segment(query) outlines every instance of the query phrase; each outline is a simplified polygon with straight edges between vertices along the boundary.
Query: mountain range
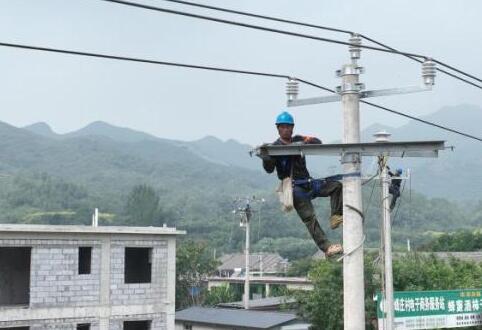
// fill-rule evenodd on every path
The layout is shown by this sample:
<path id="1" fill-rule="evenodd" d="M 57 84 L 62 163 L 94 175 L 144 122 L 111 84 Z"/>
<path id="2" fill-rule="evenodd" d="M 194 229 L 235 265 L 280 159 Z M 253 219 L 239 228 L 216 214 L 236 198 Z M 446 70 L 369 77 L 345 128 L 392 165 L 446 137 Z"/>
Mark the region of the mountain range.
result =
<path id="1" fill-rule="evenodd" d="M 210 136 L 194 141 L 183 141 L 164 139 L 128 128 L 118 127 L 98 121 L 76 131 L 65 134 L 57 134 L 45 123 L 38 123 L 21 128 L 16 128 L 3 123 L 0 128 L 0 133 L 4 139 L 1 148 L 13 148 L 19 151 L 23 158 L 17 155 L 9 159 L 4 158 L 0 165 L 6 169 L 29 167 L 41 171 L 51 172 L 64 176 L 71 176 L 73 168 L 76 176 L 89 183 L 93 177 L 100 177 L 102 173 L 93 170 L 98 167 L 105 169 L 113 166 L 122 172 L 122 162 L 128 162 L 135 166 L 139 172 L 154 171 L 153 167 L 165 166 L 162 171 L 169 173 L 175 171 L 179 162 L 188 167 L 195 164 L 209 172 L 223 172 L 246 177 L 248 182 L 269 182 L 263 174 L 259 159 L 255 157 L 249 157 L 248 153 L 253 147 L 247 144 L 240 143 L 233 139 L 225 141 Z M 438 159 L 391 159 L 389 163 L 392 167 L 400 167 L 411 170 L 410 188 L 432 197 L 445 197 L 459 200 L 480 198 L 482 190 L 482 175 L 478 170 L 482 165 L 482 153 L 481 142 L 414 121 L 396 128 L 374 123 L 362 131 L 362 141 L 373 141 L 373 134 L 380 131 L 391 132 L 391 141 L 446 140 L 446 146 L 454 148 L 441 151 Z M 456 129 L 476 136 L 481 135 L 482 108 L 472 105 L 462 105 L 453 107 L 446 107 L 421 119 Z M 329 175 L 342 171 L 338 160 L 330 158 L 309 157 L 308 163 L 313 176 Z M 363 163 L 367 176 L 375 171 L 375 159 L 366 158 Z M 56 162 L 53 166 L 48 158 L 55 158 Z M 81 154 L 83 159 L 79 162 L 75 161 Z M 262 185 L 255 185 L 262 190 Z M 184 172 L 181 176 L 190 174 Z"/>

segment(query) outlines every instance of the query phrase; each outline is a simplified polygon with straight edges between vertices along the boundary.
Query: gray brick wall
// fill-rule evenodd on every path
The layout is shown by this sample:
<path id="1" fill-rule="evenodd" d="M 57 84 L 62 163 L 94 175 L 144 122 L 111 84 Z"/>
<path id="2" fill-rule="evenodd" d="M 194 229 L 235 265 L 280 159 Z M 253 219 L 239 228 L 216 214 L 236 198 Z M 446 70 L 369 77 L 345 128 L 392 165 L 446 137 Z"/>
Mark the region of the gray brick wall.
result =
<path id="1" fill-rule="evenodd" d="M 30 294 L 30 308 L 71 307 L 95 306 L 100 304 L 101 252 L 101 240 L 65 239 L 0 239 L 0 246 L 26 246 L 31 247 Z M 167 300 L 167 239 L 161 240 L 140 240 L 118 239 L 111 241 L 110 256 L 110 293 L 111 305 L 137 305 L 158 304 Z M 126 247 L 144 247 L 152 249 L 151 278 L 151 283 L 128 284 L 124 283 L 124 259 Z M 0 322 L 0 327 L 29 326 L 31 330 L 50 329 L 75 330 L 78 323 L 91 323 L 91 330 L 99 330 L 99 322 L 93 318 L 87 319 L 61 319 L 61 315 L 56 319 L 30 321 L 22 321 Z M 151 326 L 152 330 L 166 330 L 166 314 L 125 315 L 109 319 L 109 329 L 122 330 L 124 320 L 152 320 Z M 92 246 L 91 274 L 78 274 L 78 246 Z"/>
<path id="2" fill-rule="evenodd" d="M 0 240 L 0 246 L 31 246 L 30 295 L 30 307 L 82 306 L 97 305 L 100 301 L 100 265 L 101 247 L 99 241 L 73 240 Z M 92 246 L 91 274 L 78 274 L 78 246 Z"/>
<path id="3" fill-rule="evenodd" d="M 117 305 L 132 304 L 137 305 L 157 303 L 166 300 L 167 292 L 167 241 L 144 241 L 146 240 L 130 241 L 119 240 L 112 242 L 111 249 L 111 305 Z M 145 247 L 152 248 L 151 283 L 141 283 L 125 284 L 124 275 L 125 247 Z"/>

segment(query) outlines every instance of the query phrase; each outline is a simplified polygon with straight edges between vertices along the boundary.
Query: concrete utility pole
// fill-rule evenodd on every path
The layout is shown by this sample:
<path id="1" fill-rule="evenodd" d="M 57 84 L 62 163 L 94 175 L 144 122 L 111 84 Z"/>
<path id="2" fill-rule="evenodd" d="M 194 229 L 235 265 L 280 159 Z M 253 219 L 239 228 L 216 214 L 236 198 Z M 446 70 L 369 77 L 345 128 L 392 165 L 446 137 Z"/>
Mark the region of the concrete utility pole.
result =
<path id="1" fill-rule="evenodd" d="M 250 206 L 248 201 L 245 211 L 246 222 L 245 223 L 246 238 L 245 249 L 245 272 L 244 295 L 244 308 L 249 309 L 250 286 L 250 275 L 249 277 L 250 271 L 250 225 L 251 211 Z"/>
<path id="2" fill-rule="evenodd" d="M 390 203 L 389 192 L 389 186 L 391 181 L 385 162 L 382 162 L 383 166 L 381 175 L 382 187 L 382 197 L 383 205 L 382 209 L 383 213 L 383 231 L 384 253 L 384 262 L 385 270 L 384 268 L 385 280 L 385 301 L 386 323 L 385 330 L 390 330 L 394 329 L 394 306 L 393 295 L 394 291 L 393 284 L 392 257 L 391 225 Z"/>
<path id="3" fill-rule="evenodd" d="M 382 167 L 380 177 L 381 181 L 382 213 L 383 253 L 384 271 L 384 309 L 387 317 L 384 320 L 384 330 L 394 330 L 394 294 L 393 281 L 392 258 L 391 224 L 391 216 L 389 190 L 391 179 L 389 175 L 385 156 L 379 156 L 379 163 Z M 379 132 L 375 134 L 376 142 L 389 142 L 390 133 L 384 132 Z"/>
<path id="4" fill-rule="evenodd" d="M 435 63 L 427 58 L 422 65 L 423 86 L 413 86 L 376 90 L 364 90 L 364 85 L 359 82 L 359 76 L 364 70 L 356 64 L 361 52 L 361 38 L 354 34 L 350 39 L 350 45 L 351 63 L 343 66 L 337 73 L 342 79 L 342 85 L 337 87 L 335 95 L 298 99 L 298 88 L 296 78 L 290 78 L 287 84 L 288 107 L 292 107 L 341 101 L 343 106 L 343 144 L 315 145 L 264 145 L 256 148 L 256 155 L 285 156 L 295 155 L 300 156 L 311 155 L 330 156 L 341 155 L 341 161 L 343 165 L 343 209 L 344 213 L 343 234 L 344 255 L 340 259 L 344 261 L 343 273 L 344 279 L 344 330 L 365 330 L 364 273 L 363 246 L 364 242 L 361 187 L 361 156 L 420 157 L 438 157 L 438 151 L 445 148 L 444 141 L 421 141 L 370 143 L 360 143 L 359 103 L 361 98 L 365 98 L 422 92 L 432 90 L 436 71 Z M 384 236 L 390 236 L 389 232 Z"/>
<path id="5" fill-rule="evenodd" d="M 360 214 L 353 209 L 362 210 L 361 176 L 344 177 L 343 186 L 343 201 L 344 205 L 343 214 L 343 238 L 344 252 L 347 253 L 343 260 L 344 306 L 344 329 L 365 329 L 364 272 L 363 247 L 363 220 Z M 354 46 L 350 46 L 351 64 L 344 65 L 341 70 L 337 72 L 342 79 L 342 84 L 339 88 L 343 110 L 343 143 L 360 143 L 360 126 L 359 103 L 362 86 L 359 82 L 359 75 L 363 69 L 357 66 L 357 61 L 360 57 L 361 48 Z M 359 173 L 361 165 L 361 158 L 359 153 L 346 153 L 342 158 L 344 174 Z M 357 45 L 361 44 L 361 37 L 354 36 L 349 40 L 352 44 Z"/>
<path id="6" fill-rule="evenodd" d="M 264 199 L 258 200 L 254 197 L 240 200 L 246 201 L 246 205 L 236 208 L 233 212 L 240 215 L 241 219 L 240 226 L 245 228 L 246 233 L 245 252 L 245 273 L 244 290 L 244 294 L 243 301 L 245 309 L 249 309 L 250 285 L 250 222 L 253 212 L 252 208 L 250 203 L 258 201 L 264 202 Z"/>

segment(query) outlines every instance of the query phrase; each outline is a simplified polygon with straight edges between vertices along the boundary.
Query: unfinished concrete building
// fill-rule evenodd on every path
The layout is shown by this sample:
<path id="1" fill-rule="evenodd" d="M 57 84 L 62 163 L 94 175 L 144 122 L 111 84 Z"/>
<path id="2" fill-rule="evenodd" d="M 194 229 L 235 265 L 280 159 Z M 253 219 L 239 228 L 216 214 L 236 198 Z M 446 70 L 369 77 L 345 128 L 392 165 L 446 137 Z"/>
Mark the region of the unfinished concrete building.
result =
<path id="1" fill-rule="evenodd" d="M 175 259 L 176 235 L 183 233 L 173 228 L 129 227 L 50 226 L 44 225 L 0 225 L 0 329 L 35 330 L 43 329 L 114 330 L 174 329 L 175 305 Z"/>

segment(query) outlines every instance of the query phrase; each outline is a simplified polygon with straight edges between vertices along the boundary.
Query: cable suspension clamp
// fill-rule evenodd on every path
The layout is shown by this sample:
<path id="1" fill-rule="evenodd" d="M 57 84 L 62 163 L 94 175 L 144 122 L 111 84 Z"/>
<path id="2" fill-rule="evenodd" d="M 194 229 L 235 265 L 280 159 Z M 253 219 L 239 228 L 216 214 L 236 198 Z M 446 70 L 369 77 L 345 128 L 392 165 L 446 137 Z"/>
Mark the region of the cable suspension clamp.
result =
<path id="1" fill-rule="evenodd" d="M 296 100 L 298 96 L 299 88 L 299 84 L 297 80 L 293 78 L 290 78 L 286 84 L 286 92 L 288 99 L 288 101 Z"/>
<path id="2" fill-rule="evenodd" d="M 343 94 L 352 93 L 352 94 L 356 93 L 360 93 L 365 87 L 366 86 L 362 83 L 356 83 L 354 84 L 346 83 L 344 84 L 336 87 L 336 92 L 339 94 Z"/>
<path id="3" fill-rule="evenodd" d="M 436 63 L 434 62 L 429 58 L 428 58 L 423 62 L 422 67 L 422 75 L 424 84 L 428 87 L 432 87 L 433 86 L 435 82 L 434 81 L 436 74 Z"/>
<path id="4" fill-rule="evenodd" d="M 341 78 L 342 76 L 349 75 L 357 75 L 365 73 L 365 71 L 364 67 L 359 66 L 345 65 L 342 69 L 338 70 L 336 70 L 336 77 Z"/>

